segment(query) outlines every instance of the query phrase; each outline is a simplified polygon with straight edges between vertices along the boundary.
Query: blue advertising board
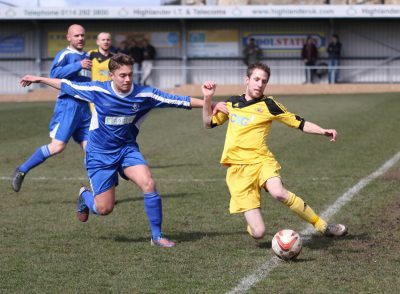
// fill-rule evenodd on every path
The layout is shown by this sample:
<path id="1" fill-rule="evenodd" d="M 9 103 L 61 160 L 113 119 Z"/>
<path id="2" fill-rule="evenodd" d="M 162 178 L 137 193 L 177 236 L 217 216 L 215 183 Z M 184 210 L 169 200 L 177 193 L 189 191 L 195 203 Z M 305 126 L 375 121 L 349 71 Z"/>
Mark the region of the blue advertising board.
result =
<path id="1" fill-rule="evenodd" d="M 21 53 L 25 51 L 25 39 L 23 35 L 12 35 L 10 36 L 0 36 L 0 53 Z"/>

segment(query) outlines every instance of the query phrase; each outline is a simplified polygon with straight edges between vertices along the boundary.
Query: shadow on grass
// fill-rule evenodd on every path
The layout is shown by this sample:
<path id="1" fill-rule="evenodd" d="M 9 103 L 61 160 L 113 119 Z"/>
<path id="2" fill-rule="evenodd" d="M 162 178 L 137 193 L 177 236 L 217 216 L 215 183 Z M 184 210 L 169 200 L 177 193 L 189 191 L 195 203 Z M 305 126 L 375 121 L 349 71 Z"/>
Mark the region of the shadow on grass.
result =
<path id="1" fill-rule="evenodd" d="M 161 169 L 168 168 L 185 167 L 194 166 L 198 166 L 198 164 L 190 163 L 181 163 L 183 164 L 178 164 L 162 165 L 151 165 L 150 169 Z"/>
<path id="2" fill-rule="evenodd" d="M 256 245 L 258 248 L 265 249 L 270 249 L 271 247 L 271 241 L 265 242 L 256 241 Z"/>
<path id="3" fill-rule="evenodd" d="M 172 194 L 161 194 L 161 198 L 178 198 L 196 194 L 197 193 L 176 193 Z M 122 204 L 120 203 L 130 202 L 143 201 L 143 197 L 129 197 L 131 198 L 126 198 L 117 200 L 115 201 L 115 205 Z"/>
<path id="4" fill-rule="evenodd" d="M 300 256 L 292 260 L 284 261 L 286 263 L 300 263 L 311 262 L 317 260 L 314 258 L 302 258 L 302 257 L 300 252 Z"/>
<path id="5" fill-rule="evenodd" d="M 121 235 L 116 235 L 118 236 L 99 236 L 99 239 L 102 240 L 112 240 L 116 242 L 127 243 L 133 243 L 150 242 L 150 238 L 149 237 L 145 237 L 131 238 Z"/>
<path id="6" fill-rule="evenodd" d="M 203 239 L 204 238 L 212 238 L 217 237 L 234 235 L 234 236 L 243 234 L 243 231 L 239 231 L 235 232 L 183 232 L 175 234 L 170 235 L 179 242 L 183 243 L 186 242 L 190 242 Z"/>
<path id="7" fill-rule="evenodd" d="M 162 193 L 161 198 L 176 198 L 185 197 L 190 195 L 199 194 L 197 193 L 175 193 L 173 194 L 163 194 Z M 119 199 L 115 201 L 115 205 L 121 204 L 123 203 L 130 202 L 143 201 L 143 197 L 131 197 L 127 198 Z M 54 201 L 52 200 L 48 200 L 50 201 L 37 201 L 36 200 L 35 205 L 45 205 L 54 204 Z M 62 201 L 59 203 L 63 204 L 67 204 L 76 203 L 76 200 L 72 201 Z"/>
<path id="8" fill-rule="evenodd" d="M 308 248 L 311 249 L 325 249 L 335 245 L 339 243 L 347 242 L 353 240 L 369 240 L 370 238 L 368 234 L 367 233 L 364 233 L 360 234 L 351 234 L 341 237 L 327 237 L 320 235 L 312 235 L 312 237 L 304 241 L 303 246 Z"/>
<path id="9" fill-rule="evenodd" d="M 223 236 L 236 235 L 241 235 L 244 233 L 241 231 L 237 232 L 189 232 L 173 234 L 167 234 L 170 238 L 178 243 L 183 243 L 196 241 L 205 238 L 211 238 Z M 145 242 L 150 241 L 149 237 L 142 237 L 132 238 L 120 235 L 116 236 L 100 236 L 99 239 L 104 240 L 113 240 L 116 242 L 130 243 Z"/>

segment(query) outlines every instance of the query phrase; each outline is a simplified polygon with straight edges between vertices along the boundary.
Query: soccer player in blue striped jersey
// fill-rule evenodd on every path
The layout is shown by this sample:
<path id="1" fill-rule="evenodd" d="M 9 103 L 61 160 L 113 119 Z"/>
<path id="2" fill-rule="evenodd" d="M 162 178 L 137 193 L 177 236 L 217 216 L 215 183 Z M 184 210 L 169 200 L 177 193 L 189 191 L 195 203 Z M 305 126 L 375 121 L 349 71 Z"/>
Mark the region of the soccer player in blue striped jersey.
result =
<path id="1" fill-rule="evenodd" d="M 25 76 L 21 81 L 21 86 L 27 86 L 33 83 L 43 83 L 63 91 L 76 98 L 94 103 L 96 111 L 93 115 L 90 128 L 88 144 L 86 150 L 86 166 L 93 193 L 82 186 L 77 203 L 77 215 L 80 221 L 86 222 L 90 214 L 106 215 L 112 212 L 115 202 L 115 188 L 118 183 L 118 173 L 124 178 L 135 183 L 143 192 L 145 209 L 152 233 L 151 244 L 161 247 L 172 247 L 176 244 L 163 236 L 161 228 L 162 222 L 162 203 L 150 170 L 140 151 L 136 140 L 141 124 L 153 108 L 174 107 L 188 109 L 195 107 L 202 107 L 203 101 L 196 98 L 169 94 L 152 87 L 132 84 L 134 60 L 129 56 L 120 53 L 111 57 L 109 65 L 111 81 L 102 82 L 96 81 L 88 83 L 77 83 L 66 80 L 54 79 L 32 76 Z M 220 104 L 215 109 L 227 112 L 225 104 Z"/>
<path id="2" fill-rule="evenodd" d="M 48 158 L 62 152 L 65 148 L 71 136 L 84 149 L 87 142 L 89 125 L 90 125 L 91 114 L 87 101 L 74 99 L 68 92 L 60 91 L 54 110 L 54 113 L 49 126 L 51 141 L 48 145 L 44 145 L 40 147 L 22 164 L 16 168 L 12 180 L 12 187 L 15 192 L 19 191 L 25 176 L 30 170 L 41 164 Z M 55 78 L 66 78 L 73 81 L 80 82 L 86 82 L 91 80 L 91 70 L 92 62 L 89 58 L 88 54 L 83 50 L 85 43 L 85 30 L 81 25 L 74 24 L 69 27 L 66 38 L 69 43 L 68 47 L 60 51 L 56 56 L 52 64 L 50 72 L 50 77 Z"/>

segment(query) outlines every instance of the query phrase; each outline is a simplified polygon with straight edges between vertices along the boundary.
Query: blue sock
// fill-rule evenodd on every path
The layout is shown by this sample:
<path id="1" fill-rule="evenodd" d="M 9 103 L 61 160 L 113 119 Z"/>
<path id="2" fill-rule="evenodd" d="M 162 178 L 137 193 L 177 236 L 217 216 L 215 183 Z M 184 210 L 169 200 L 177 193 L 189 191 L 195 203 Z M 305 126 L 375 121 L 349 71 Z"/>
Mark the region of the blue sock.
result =
<path id="1" fill-rule="evenodd" d="M 43 145 L 45 146 L 40 147 L 33 153 L 29 159 L 20 166 L 18 167 L 19 171 L 24 172 L 22 173 L 27 173 L 33 168 L 39 165 L 45 161 L 45 160 L 51 156 L 50 152 L 47 145 Z"/>
<path id="2" fill-rule="evenodd" d="M 93 193 L 87 190 L 82 193 L 82 198 L 83 198 L 85 203 L 88 207 L 90 211 L 90 213 L 95 214 L 97 214 L 97 210 L 95 205 Z"/>
<path id="3" fill-rule="evenodd" d="M 152 233 L 152 238 L 155 239 L 160 236 L 161 232 L 162 218 L 162 202 L 160 197 L 156 191 L 155 192 L 145 193 L 144 194 L 144 203 L 145 209 L 150 225 Z"/>

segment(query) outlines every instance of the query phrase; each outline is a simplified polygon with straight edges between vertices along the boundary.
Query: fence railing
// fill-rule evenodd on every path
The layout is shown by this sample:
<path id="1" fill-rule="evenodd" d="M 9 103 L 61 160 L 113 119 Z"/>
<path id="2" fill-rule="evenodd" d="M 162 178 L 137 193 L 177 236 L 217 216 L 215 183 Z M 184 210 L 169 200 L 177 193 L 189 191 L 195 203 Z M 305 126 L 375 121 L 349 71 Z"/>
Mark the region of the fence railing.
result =
<path id="1" fill-rule="evenodd" d="M 155 66 L 147 83 L 162 89 L 168 89 L 187 84 L 200 84 L 207 80 L 212 80 L 221 85 L 228 85 L 243 84 L 246 70 L 246 66 Z M 384 66 L 374 67 L 373 65 L 367 66 L 348 66 L 345 65 L 336 67 L 337 75 L 337 83 L 373 83 L 392 84 L 400 82 L 400 66 Z M 305 68 L 307 67 L 301 66 L 271 66 L 271 72 L 270 84 L 302 84 L 307 82 L 307 69 L 313 76 L 312 83 L 329 83 L 329 67 L 324 65 Z M 40 74 L 44 76 L 48 76 L 48 72 L 35 72 L 32 68 L 25 71 L 7 71 L 0 67 L 0 94 L 15 93 L 23 93 L 36 88 L 40 87 L 40 85 L 34 85 L 28 88 L 20 88 L 19 83 L 20 79 L 26 74 Z"/>

